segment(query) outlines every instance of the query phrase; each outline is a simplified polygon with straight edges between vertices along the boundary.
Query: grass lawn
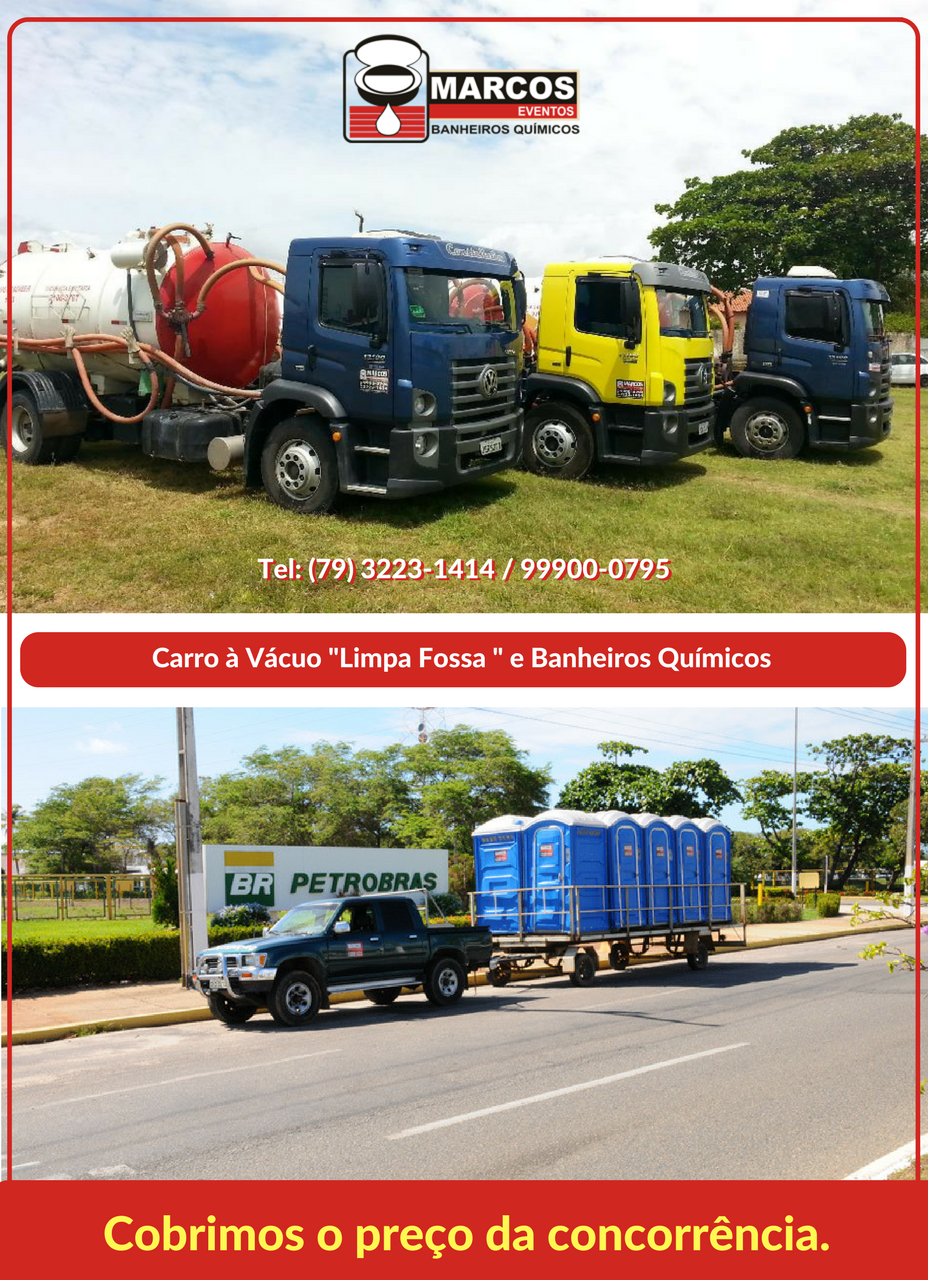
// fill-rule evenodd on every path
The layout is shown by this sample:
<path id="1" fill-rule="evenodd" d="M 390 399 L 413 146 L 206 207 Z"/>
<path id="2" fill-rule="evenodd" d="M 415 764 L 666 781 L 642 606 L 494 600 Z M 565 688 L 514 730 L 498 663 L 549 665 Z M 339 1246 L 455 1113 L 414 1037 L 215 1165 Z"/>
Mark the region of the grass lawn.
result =
<path id="1" fill-rule="evenodd" d="M 142 917 L 135 919 L 119 919 L 110 921 L 102 919 L 12 921 L 12 931 L 15 939 L 23 941 L 44 941 L 57 942 L 90 937 L 137 937 L 159 932 L 161 928 L 153 923 L 150 917 Z M 7 922 L 3 921 L 1 938 L 7 939 Z"/>
<path id="2" fill-rule="evenodd" d="M 284 512 L 233 474 L 217 476 L 203 466 L 153 461 L 120 443 L 85 445 L 76 463 L 53 467 L 15 467 L 13 521 L 14 608 L 24 612 L 702 612 L 907 612 L 914 602 L 914 483 L 915 391 L 897 389 L 893 434 L 884 445 L 852 455 L 814 454 L 777 464 L 739 458 L 728 445 L 662 469 L 603 468 L 584 482 L 555 482 L 513 470 L 434 496 L 395 503 L 347 498 L 330 517 L 308 518 Z M 395 558 L 495 560 L 500 574 L 495 581 L 346 582 L 263 582 L 258 558 L 305 561 L 312 556 Z M 673 577 L 664 581 L 521 581 L 519 566 L 525 557 L 633 558 L 670 558 Z M 517 566 L 508 584 L 499 579 L 510 555 Z"/>

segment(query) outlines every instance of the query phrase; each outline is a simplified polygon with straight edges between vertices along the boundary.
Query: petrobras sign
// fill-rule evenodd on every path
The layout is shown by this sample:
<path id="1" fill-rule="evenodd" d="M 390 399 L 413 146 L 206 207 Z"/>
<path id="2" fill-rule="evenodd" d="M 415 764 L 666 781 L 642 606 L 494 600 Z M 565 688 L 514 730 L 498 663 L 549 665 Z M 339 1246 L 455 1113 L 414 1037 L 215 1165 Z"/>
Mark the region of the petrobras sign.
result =
<path id="1" fill-rule="evenodd" d="M 353 892 L 378 893 L 424 889 L 434 892 L 448 892 L 448 851 L 431 849 L 405 849 L 227 845 L 207 844 L 203 845 L 208 913 L 217 911 L 226 906 L 255 901 L 278 913 L 306 900 L 340 896 Z"/>

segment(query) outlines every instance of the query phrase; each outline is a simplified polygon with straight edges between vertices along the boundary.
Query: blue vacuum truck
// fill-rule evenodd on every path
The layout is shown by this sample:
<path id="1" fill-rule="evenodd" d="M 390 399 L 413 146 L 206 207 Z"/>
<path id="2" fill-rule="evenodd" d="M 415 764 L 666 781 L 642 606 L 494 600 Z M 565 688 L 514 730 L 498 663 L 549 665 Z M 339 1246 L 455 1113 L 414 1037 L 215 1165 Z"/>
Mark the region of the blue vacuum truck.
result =
<path id="1" fill-rule="evenodd" d="M 869 279 L 841 280 L 821 267 L 795 267 L 784 278 L 765 277 L 755 280 L 744 333 L 745 369 L 735 373 L 732 358 L 734 324 L 730 297 L 713 288 L 716 301 L 712 309 L 723 325 L 723 351 L 716 368 L 716 442 L 721 443 L 727 430 L 735 449 L 743 456 L 770 460 L 794 458 L 805 445 L 814 449 L 845 451 L 868 448 L 886 439 L 891 431 L 890 352 L 884 325 L 884 306 L 890 298 L 883 286 Z"/>
<path id="2" fill-rule="evenodd" d="M 397 498 L 434 492 L 510 467 L 520 455 L 522 415 L 520 398 L 525 290 L 516 262 L 508 253 L 404 230 L 292 241 L 287 266 L 251 255 L 229 237 L 215 241 L 211 230 L 180 223 L 133 233 L 109 251 L 25 241 L 0 274 L 10 277 L 12 307 L 7 315 L 7 279 L 0 280 L 1 315 L 12 331 L 12 360 L 0 379 L 0 408 L 5 429 L 9 401 L 12 458 L 31 465 L 73 460 L 83 440 L 122 439 L 155 458 L 209 463 L 218 471 L 240 463 L 247 486 L 262 486 L 278 505 L 301 514 L 326 512 L 341 494 Z"/>
<path id="3" fill-rule="evenodd" d="M 626 968 L 630 959 L 660 944 L 673 956 L 684 956 L 690 969 L 703 970 L 716 946 L 746 946 L 744 886 L 740 886 L 740 912 L 732 907 L 731 834 L 718 820 L 608 811 L 596 814 L 552 809 L 533 818 L 507 814 L 478 826 L 473 832 L 476 890 L 471 896 L 472 921 L 489 929 L 494 943 L 488 978 L 496 986 L 506 985 L 518 971 L 542 963 L 567 975 L 572 985 L 589 986 L 599 968 L 599 947 L 607 948 L 609 965 L 617 971 Z"/>

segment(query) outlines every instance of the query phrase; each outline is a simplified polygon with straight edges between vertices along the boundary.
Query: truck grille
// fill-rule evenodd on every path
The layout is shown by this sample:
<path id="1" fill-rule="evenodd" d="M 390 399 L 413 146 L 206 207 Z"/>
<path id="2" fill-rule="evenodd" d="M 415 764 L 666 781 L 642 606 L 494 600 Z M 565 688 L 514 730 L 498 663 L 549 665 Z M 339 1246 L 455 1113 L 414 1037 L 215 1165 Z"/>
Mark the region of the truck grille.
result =
<path id="1" fill-rule="evenodd" d="M 505 356 L 452 361 L 452 420 L 459 428 L 478 429 L 487 423 L 511 413 L 516 408 L 518 391 L 518 368 L 515 356 Z"/>
<path id="2" fill-rule="evenodd" d="M 888 359 L 880 364 L 880 371 L 878 375 L 873 375 L 873 383 L 877 388 L 876 400 L 881 401 L 890 397 L 891 391 L 891 365 Z"/>
<path id="3" fill-rule="evenodd" d="M 710 359 L 702 358 L 684 359 L 684 401 L 687 405 L 711 399 L 712 389 L 712 363 Z"/>

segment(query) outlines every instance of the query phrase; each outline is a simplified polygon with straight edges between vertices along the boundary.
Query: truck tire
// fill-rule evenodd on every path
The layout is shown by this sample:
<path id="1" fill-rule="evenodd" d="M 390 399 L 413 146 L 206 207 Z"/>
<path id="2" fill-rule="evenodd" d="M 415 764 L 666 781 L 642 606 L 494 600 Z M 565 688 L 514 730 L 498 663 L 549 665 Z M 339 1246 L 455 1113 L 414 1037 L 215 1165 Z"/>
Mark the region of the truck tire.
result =
<path id="1" fill-rule="evenodd" d="M 257 1006 L 238 1003 L 221 994 L 208 995 L 208 1007 L 213 1017 L 228 1025 L 242 1025 L 253 1017 L 257 1011 Z"/>
<path id="2" fill-rule="evenodd" d="M 569 980 L 573 986 L 588 986 L 593 984 L 598 968 L 598 963 L 589 952 L 584 951 L 578 954 L 575 959 L 575 966 L 573 972 L 568 973 Z"/>
<path id="3" fill-rule="evenodd" d="M 25 389 L 17 389 L 10 394 L 11 434 L 11 452 L 14 460 L 29 465 L 43 465 L 55 462 L 65 462 L 73 460 L 79 450 L 82 439 L 81 435 L 46 437 L 44 429 L 43 416 L 31 392 Z M 6 414 L 4 410 L 0 427 L 0 441 L 5 448 L 6 442 Z"/>
<path id="4" fill-rule="evenodd" d="M 707 969 L 709 958 L 709 950 L 706 942 L 700 940 L 696 952 L 687 954 L 686 958 L 689 969 L 693 971 Z"/>
<path id="5" fill-rule="evenodd" d="M 759 396 L 751 399 L 738 407 L 732 415 L 730 433 L 734 445 L 740 456 L 769 460 L 788 459 L 796 456 L 805 442 L 805 428 L 799 411 L 787 401 L 774 397 Z"/>
<path id="6" fill-rule="evenodd" d="M 285 509 L 302 514 L 324 514 L 332 509 L 339 495 L 338 466 L 334 447 L 328 433 L 317 420 L 304 416 L 287 419 L 272 429 L 264 445 L 261 457 L 261 471 L 264 487 L 274 502 Z"/>
<path id="7" fill-rule="evenodd" d="M 402 987 L 394 987 L 368 990 L 363 992 L 364 996 L 370 1001 L 376 1005 L 383 1006 L 389 1006 L 398 998 L 402 991 Z"/>
<path id="8" fill-rule="evenodd" d="M 278 1024 L 288 1026 L 301 1026 L 309 1023 L 315 1018 L 321 1006 L 322 994 L 318 981 L 310 973 L 298 970 L 291 970 L 283 975 L 272 991 L 268 1004 L 268 1008 L 273 1018 Z"/>
<path id="9" fill-rule="evenodd" d="M 458 961 L 450 957 L 440 959 L 431 965 L 425 976 L 424 991 L 429 1002 L 440 1007 L 446 1007 L 455 1004 L 462 996 L 467 984 L 466 972 Z"/>
<path id="10" fill-rule="evenodd" d="M 523 464 L 533 474 L 562 479 L 580 479 L 588 472 L 594 458 L 595 447 L 592 429 L 582 413 L 570 405 L 555 401 L 535 405 L 525 415 L 523 442 Z"/>

